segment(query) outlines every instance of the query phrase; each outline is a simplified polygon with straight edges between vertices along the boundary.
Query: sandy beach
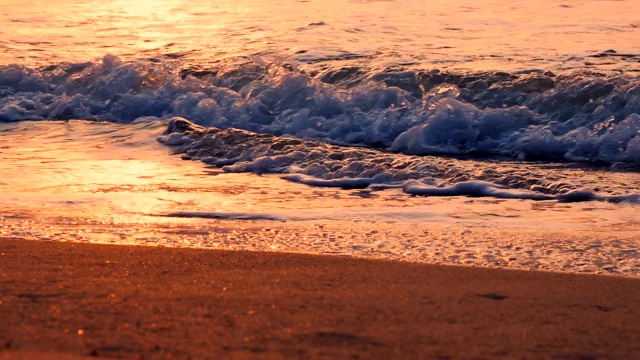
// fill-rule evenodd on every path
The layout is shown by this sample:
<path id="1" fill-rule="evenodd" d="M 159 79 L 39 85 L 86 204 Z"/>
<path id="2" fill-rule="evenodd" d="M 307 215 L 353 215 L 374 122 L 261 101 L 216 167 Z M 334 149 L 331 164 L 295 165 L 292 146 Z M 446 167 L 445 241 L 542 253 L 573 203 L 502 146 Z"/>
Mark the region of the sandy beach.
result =
<path id="1" fill-rule="evenodd" d="M 73 359 L 85 357 L 154 359 L 169 358 L 478 358 L 629 359 L 640 358 L 640 279 L 431 265 L 296 254 L 202 250 L 155 247 L 121 246 L 1 239 L 0 244 L 0 359 Z"/>

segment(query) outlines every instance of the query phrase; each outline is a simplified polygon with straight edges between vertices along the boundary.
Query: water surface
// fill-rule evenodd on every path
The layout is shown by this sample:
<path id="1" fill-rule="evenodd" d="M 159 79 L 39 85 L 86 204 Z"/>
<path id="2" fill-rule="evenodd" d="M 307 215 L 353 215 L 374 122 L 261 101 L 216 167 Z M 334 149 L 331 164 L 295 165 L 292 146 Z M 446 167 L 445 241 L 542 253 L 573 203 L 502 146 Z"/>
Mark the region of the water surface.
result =
<path id="1" fill-rule="evenodd" d="M 364 1 L 244 1 L 233 3 L 214 1 L 35 1 L 27 3 L 5 0 L 0 11 L 0 168 L 0 235 L 29 239 L 320 253 L 425 262 L 638 276 L 640 173 L 640 30 L 638 2 L 593 0 L 528 2 Z"/>

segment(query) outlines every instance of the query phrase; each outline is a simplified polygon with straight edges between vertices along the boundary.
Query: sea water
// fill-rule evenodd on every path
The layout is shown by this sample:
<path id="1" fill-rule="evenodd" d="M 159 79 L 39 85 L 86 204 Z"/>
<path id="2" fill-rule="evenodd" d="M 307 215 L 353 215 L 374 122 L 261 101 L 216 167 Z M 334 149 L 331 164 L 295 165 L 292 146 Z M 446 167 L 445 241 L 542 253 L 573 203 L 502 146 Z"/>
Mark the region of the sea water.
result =
<path id="1" fill-rule="evenodd" d="M 336 254 L 424 262 L 638 276 L 640 272 L 640 171 L 640 21 L 640 2 L 630 1 L 451 2 L 439 1 L 244 1 L 232 3 L 215 1 L 35 1 L 28 4 L 5 0 L 0 11 L 0 170 L 0 236 L 36 239 Z"/>

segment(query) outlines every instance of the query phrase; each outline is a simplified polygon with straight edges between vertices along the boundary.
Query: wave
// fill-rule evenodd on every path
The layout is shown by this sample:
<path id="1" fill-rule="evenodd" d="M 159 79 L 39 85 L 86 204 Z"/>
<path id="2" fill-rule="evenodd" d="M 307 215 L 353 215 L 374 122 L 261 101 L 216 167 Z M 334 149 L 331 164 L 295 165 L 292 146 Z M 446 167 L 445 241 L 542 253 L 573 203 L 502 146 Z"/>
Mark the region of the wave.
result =
<path id="1" fill-rule="evenodd" d="M 459 73 L 434 70 L 427 71 L 401 68 L 369 69 L 358 67 L 329 67 L 309 73 L 290 64 L 249 59 L 205 67 L 189 65 L 166 59 L 147 61 L 124 62 L 108 54 L 100 62 L 62 63 L 35 69 L 17 65 L 0 66 L 0 122 L 51 119 L 87 119 L 127 123 L 151 119 L 168 119 L 179 115 L 205 127 L 236 128 L 259 133 L 321 141 L 326 143 L 369 147 L 408 155 L 461 154 L 499 155 L 521 160 L 544 159 L 614 164 L 619 163 L 640 164 L 640 75 L 619 73 L 596 73 L 586 70 L 560 75 L 545 71 Z"/>
<path id="2" fill-rule="evenodd" d="M 182 153 L 185 160 L 199 160 L 213 167 L 221 168 L 226 172 L 249 172 L 261 174 L 281 174 L 282 179 L 314 186 L 380 190 L 398 187 L 410 195 L 491 197 L 509 199 L 548 200 L 558 200 L 562 202 L 599 201 L 640 203 L 640 194 L 629 194 L 639 189 L 627 185 L 604 194 L 588 189 L 606 186 L 601 175 L 576 177 L 556 169 L 552 170 L 520 163 L 467 161 L 435 156 L 416 156 L 385 152 L 364 147 L 346 147 L 323 142 L 256 133 L 237 129 L 204 128 L 181 118 L 174 118 L 169 121 L 167 129 L 157 140 L 163 144 L 174 147 L 178 153 Z M 621 190 L 623 194 L 612 194 Z"/>

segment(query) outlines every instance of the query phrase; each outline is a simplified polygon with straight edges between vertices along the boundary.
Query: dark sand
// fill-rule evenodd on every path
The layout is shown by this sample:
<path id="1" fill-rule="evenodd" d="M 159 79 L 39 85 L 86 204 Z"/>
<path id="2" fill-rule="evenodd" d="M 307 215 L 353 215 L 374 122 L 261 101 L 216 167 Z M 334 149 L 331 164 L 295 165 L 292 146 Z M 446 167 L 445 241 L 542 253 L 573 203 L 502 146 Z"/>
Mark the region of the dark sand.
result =
<path id="1" fill-rule="evenodd" d="M 0 359 L 76 359 L 80 357 L 169 358 L 406 358 L 481 358 L 640 359 L 640 279 L 442 266 L 307 255 L 79 244 L 0 239 Z"/>

